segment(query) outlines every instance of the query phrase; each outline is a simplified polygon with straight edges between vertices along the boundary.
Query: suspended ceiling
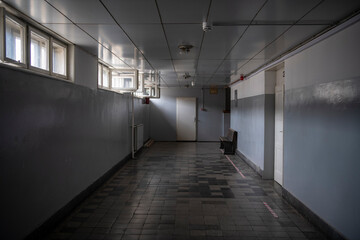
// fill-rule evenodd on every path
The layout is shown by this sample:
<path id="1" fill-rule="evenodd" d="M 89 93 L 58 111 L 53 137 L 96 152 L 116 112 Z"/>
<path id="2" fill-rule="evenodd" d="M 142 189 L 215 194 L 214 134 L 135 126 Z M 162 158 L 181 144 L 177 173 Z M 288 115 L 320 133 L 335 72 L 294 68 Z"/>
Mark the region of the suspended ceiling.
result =
<path id="1" fill-rule="evenodd" d="M 161 87 L 184 86 L 195 80 L 196 86 L 225 85 L 242 74 L 246 75 L 327 28 L 336 24 L 360 9 L 360 1 L 356 0 L 218 0 L 25 0 L 5 0 L 5 2 L 92 54 L 115 68 L 134 68 L 144 72 L 159 71 L 161 75 Z M 178 48 L 179 44 L 190 44 L 194 46 L 188 54 L 181 54 Z M 204 32 L 201 25 L 205 21 L 210 23 L 214 26 L 211 32 Z M 184 79 L 185 73 L 189 73 L 192 77 Z"/>

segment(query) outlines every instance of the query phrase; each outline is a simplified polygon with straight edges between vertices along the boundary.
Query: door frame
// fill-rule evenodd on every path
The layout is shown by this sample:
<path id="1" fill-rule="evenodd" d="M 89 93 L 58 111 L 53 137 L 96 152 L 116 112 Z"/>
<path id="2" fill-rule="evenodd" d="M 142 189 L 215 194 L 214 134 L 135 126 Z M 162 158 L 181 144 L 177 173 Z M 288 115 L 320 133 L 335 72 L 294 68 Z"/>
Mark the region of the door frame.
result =
<path id="1" fill-rule="evenodd" d="M 285 67 L 283 67 L 283 77 L 282 75 L 283 79 L 281 85 L 277 85 L 277 81 L 275 84 L 275 106 L 274 125 L 274 181 L 275 181 L 280 184 L 282 186 L 283 186 L 284 180 L 284 113 L 285 93 Z M 282 165 L 281 168 L 282 169 L 281 174 L 281 181 L 279 182 L 276 180 L 275 180 L 276 172 L 276 166 L 275 168 L 276 160 L 276 143 L 277 145 L 276 139 L 277 133 L 275 132 L 276 128 L 276 94 L 279 88 L 281 88 L 282 96 L 281 95 L 282 99 L 282 128 L 281 132 L 282 136 L 282 141 L 281 146 L 282 144 L 282 150 L 281 152 L 282 156 L 282 160 L 280 164 Z"/>

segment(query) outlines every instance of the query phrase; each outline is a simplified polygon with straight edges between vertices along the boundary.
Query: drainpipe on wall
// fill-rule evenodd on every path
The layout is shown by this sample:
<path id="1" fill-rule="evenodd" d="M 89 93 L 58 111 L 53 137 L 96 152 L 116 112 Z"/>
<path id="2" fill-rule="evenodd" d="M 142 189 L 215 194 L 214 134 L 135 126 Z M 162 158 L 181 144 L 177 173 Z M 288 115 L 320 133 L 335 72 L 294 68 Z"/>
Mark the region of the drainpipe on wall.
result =
<path id="1" fill-rule="evenodd" d="M 131 133 L 132 137 L 131 138 L 131 143 L 132 159 L 136 158 L 135 157 L 134 144 L 135 129 L 134 120 L 134 92 L 131 93 L 131 98 L 132 114 Z"/>

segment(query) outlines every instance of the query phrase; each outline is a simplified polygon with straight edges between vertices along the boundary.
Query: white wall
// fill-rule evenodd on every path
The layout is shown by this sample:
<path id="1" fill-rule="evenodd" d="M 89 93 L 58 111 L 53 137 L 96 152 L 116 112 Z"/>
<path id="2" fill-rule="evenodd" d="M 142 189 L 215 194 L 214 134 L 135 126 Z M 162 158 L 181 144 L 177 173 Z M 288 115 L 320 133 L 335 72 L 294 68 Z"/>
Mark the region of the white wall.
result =
<path id="1" fill-rule="evenodd" d="M 291 81 L 289 81 L 285 84 L 286 89 L 294 89 L 322 83 L 331 82 L 336 80 L 351 79 L 357 76 L 359 68 L 360 58 L 360 45 L 357 37 L 360 36 L 360 28 L 358 27 L 360 23 L 356 23 L 350 27 L 337 34 L 336 34 L 304 51 L 286 60 L 285 68 L 286 76 L 291 76 Z"/>
<path id="2" fill-rule="evenodd" d="M 251 77 L 237 83 L 231 86 L 231 100 L 234 100 L 234 91 L 237 90 L 238 92 L 238 99 L 261 95 L 265 93 L 265 72 L 261 72 Z"/>

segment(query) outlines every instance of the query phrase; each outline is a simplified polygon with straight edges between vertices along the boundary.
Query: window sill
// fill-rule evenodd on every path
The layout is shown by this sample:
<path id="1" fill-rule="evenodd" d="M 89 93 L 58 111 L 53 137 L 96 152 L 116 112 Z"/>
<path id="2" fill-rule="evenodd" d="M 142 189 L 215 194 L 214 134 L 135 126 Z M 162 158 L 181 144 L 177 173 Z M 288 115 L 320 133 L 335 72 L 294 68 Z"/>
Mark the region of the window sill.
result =
<path id="1" fill-rule="evenodd" d="M 64 81 L 70 83 L 74 83 L 73 81 L 64 77 L 56 76 L 57 75 L 52 75 L 45 73 L 41 73 L 43 72 L 31 69 L 28 69 L 21 66 L 19 66 L 15 64 L 2 62 L 0 60 L 0 67 L 2 67 L 6 68 L 23 72 L 38 76 L 49 78 L 55 80 L 59 80 Z"/>

